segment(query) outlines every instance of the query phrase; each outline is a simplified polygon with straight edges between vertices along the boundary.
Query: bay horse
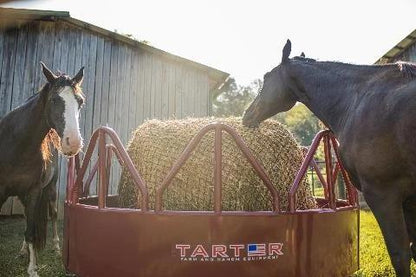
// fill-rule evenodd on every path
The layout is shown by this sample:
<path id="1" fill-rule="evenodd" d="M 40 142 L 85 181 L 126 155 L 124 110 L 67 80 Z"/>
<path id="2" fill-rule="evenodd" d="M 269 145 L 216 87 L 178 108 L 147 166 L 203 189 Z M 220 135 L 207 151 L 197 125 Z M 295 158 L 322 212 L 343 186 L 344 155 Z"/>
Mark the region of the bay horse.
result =
<path id="1" fill-rule="evenodd" d="M 44 248 L 46 239 L 47 214 L 50 188 L 55 175 L 54 159 L 51 154 L 57 155 L 51 149 L 52 145 L 56 146 L 64 155 L 69 156 L 77 154 L 83 146 L 82 138 L 79 129 L 79 112 L 85 100 L 80 86 L 83 79 L 84 70 L 83 66 L 73 78 L 63 74 L 56 75 L 41 62 L 43 74 L 46 78 L 47 82 L 38 93 L 30 97 L 26 102 L 3 117 L 0 122 L 0 207 L 9 196 L 18 196 L 25 208 L 26 224 L 25 239 L 29 252 L 29 263 L 27 271 L 30 277 L 38 277 L 37 271 L 36 252 Z"/>
<path id="2" fill-rule="evenodd" d="M 254 127 L 264 120 L 280 112 L 289 110 L 298 102 L 305 104 L 335 135 L 339 142 L 340 157 L 354 185 L 361 190 L 381 229 L 396 276 L 406 277 L 410 276 L 410 258 L 416 259 L 416 79 L 416 65 L 402 62 L 383 65 L 355 65 L 336 62 L 322 62 L 300 56 L 289 59 L 291 44 L 289 39 L 284 47 L 281 63 L 264 76 L 264 85 L 243 116 L 243 125 Z"/>

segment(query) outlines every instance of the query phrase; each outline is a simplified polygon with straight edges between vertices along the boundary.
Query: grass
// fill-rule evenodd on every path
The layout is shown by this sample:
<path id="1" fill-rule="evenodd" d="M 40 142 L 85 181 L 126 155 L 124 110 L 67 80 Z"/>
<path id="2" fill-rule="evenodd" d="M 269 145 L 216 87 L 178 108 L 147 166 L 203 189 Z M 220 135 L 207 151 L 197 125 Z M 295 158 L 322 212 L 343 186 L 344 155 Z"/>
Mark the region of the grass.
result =
<path id="1" fill-rule="evenodd" d="M 374 217 L 371 212 L 362 211 L 360 219 L 361 220 L 360 237 L 360 261 L 361 269 L 352 276 L 356 277 L 384 277 L 395 276 L 384 243 L 380 230 Z M 19 256 L 19 252 L 23 237 L 25 224 L 23 218 L 19 217 L 0 217 L 0 277 L 26 277 L 27 259 Z M 56 277 L 65 276 L 65 271 L 63 267 L 61 257 L 56 254 L 53 250 L 51 240 L 51 229 L 49 229 L 46 249 L 39 254 L 38 260 L 39 269 L 38 274 L 43 277 Z M 412 261 L 412 276 L 416 276 L 416 265 Z M 60 223 L 60 236 L 62 239 L 62 221 Z"/>
<path id="2" fill-rule="evenodd" d="M 24 235 L 25 225 L 25 220 L 21 217 L 4 217 L 0 217 L 0 277 L 28 277 L 27 273 L 28 257 L 19 256 L 20 247 L 21 247 Z M 62 258 L 53 250 L 52 241 L 52 231 L 49 223 L 47 244 L 45 249 L 38 254 L 38 272 L 41 277 L 56 277 L 65 276 L 65 271 L 62 262 Z M 58 222 L 60 227 L 59 231 L 61 240 L 61 248 L 62 246 L 62 221 Z"/>
<path id="3" fill-rule="evenodd" d="M 395 276 L 384 242 L 380 229 L 372 213 L 368 211 L 361 211 L 360 218 L 360 270 L 354 274 L 354 277 L 386 277 Z M 416 276 L 416 265 L 412 260 L 411 270 L 412 268 L 412 276 Z"/>

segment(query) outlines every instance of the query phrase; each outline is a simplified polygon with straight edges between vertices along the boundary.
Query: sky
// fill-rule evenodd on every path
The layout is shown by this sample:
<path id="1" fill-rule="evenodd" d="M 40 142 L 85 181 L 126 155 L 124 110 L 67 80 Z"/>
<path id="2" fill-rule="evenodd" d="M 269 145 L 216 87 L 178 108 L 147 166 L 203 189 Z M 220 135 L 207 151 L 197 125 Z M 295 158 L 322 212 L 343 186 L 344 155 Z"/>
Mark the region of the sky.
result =
<path id="1" fill-rule="evenodd" d="M 124 34 L 131 34 L 138 40 L 148 41 L 150 45 L 180 56 L 205 64 L 229 73 L 242 85 L 248 84 L 279 64 L 281 57 L 281 51 L 288 37 L 292 42 L 292 56 L 305 52 L 306 56 L 323 61 L 337 61 L 360 64 L 372 64 L 401 40 L 416 28 L 416 0 L 369 0 L 329 1 L 323 0 L 307 1 L 295 0 L 275 1 L 259 0 L 254 1 L 216 0 L 205 1 L 189 0 L 129 0 L 108 1 L 104 0 L 32 0 L 30 1 L 18 1 L 1 5 L 6 7 L 69 11 L 72 17 Z"/>

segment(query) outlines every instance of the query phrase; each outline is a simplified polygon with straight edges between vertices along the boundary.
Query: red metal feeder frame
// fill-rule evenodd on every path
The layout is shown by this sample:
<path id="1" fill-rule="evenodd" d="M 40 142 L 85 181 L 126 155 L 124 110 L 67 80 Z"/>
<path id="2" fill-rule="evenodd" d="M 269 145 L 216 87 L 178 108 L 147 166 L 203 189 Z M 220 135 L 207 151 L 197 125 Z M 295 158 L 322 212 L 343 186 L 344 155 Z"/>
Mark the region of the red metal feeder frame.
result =
<path id="1" fill-rule="evenodd" d="M 155 210 L 149 210 L 147 188 L 116 134 L 111 128 L 102 127 L 94 132 L 81 166 L 78 156 L 69 160 L 65 214 L 64 241 L 63 257 L 66 270 L 79 276 L 147 276 L 151 277 L 188 276 L 347 276 L 358 270 L 359 212 L 356 191 L 351 184 L 338 157 L 337 142 L 331 131 L 322 131 L 317 134 L 305 158 L 288 195 L 289 211 L 280 211 L 278 193 L 260 164 L 254 157 L 239 135 L 229 126 L 219 123 L 213 123 L 202 129 L 191 141 L 165 178 L 157 192 Z M 163 211 L 162 195 L 175 175 L 191 154 L 204 135 L 215 130 L 214 153 L 214 211 Z M 221 139 L 223 132 L 229 133 L 272 194 L 272 211 L 242 212 L 221 211 L 222 149 Z M 317 168 L 313 157 L 321 140 L 324 144 L 326 163 L 326 179 L 319 171 L 318 176 L 324 186 L 325 198 L 316 199 L 320 209 L 296 210 L 296 191 L 309 166 Z M 141 209 L 117 208 L 117 196 L 108 196 L 108 178 L 113 152 L 121 164 L 127 168 L 142 195 Z M 347 194 L 347 200 L 338 200 L 335 196 L 335 181 L 340 171 L 343 177 Z M 89 186 L 97 171 L 99 175 L 98 197 L 87 197 Z M 98 140 L 98 159 L 84 182 L 84 177 Z M 338 160 L 334 164 L 333 155 Z M 109 137 L 111 144 L 106 143 Z"/>

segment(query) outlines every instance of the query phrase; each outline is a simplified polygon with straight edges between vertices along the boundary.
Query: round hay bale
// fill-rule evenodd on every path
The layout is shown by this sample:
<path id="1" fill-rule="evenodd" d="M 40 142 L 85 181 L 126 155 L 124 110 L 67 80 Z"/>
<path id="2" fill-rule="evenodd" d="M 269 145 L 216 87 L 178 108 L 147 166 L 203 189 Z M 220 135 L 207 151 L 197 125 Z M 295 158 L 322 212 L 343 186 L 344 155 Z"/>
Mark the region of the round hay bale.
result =
<path id="1" fill-rule="evenodd" d="M 133 136 L 127 146 L 127 150 L 135 165 L 148 187 L 150 199 L 150 209 L 154 208 L 156 190 L 191 139 L 206 125 L 215 121 L 224 123 L 236 130 L 246 143 L 256 158 L 261 163 L 272 182 L 277 188 L 279 192 L 281 210 L 287 210 L 287 196 L 303 158 L 302 152 L 291 133 L 275 120 L 267 120 L 256 129 L 245 128 L 241 123 L 241 118 L 190 118 L 181 120 L 170 120 L 166 121 L 152 120 L 146 122 L 133 132 Z M 214 157 L 213 148 L 214 132 L 210 132 L 202 140 L 191 156 L 178 173 L 163 195 L 163 209 L 168 210 L 213 210 L 213 161 Z M 272 205 L 271 196 L 263 182 L 257 175 L 234 142 L 230 135 L 223 131 L 223 174 L 222 209 L 238 211 L 259 211 L 271 210 Z M 127 171 L 123 170 L 119 186 L 120 203 L 122 207 L 135 207 L 139 208 L 141 195 L 132 181 Z M 303 209 L 316 208 L 309 185 L 303 180 L 297 194 L 297 209 Z"/>

